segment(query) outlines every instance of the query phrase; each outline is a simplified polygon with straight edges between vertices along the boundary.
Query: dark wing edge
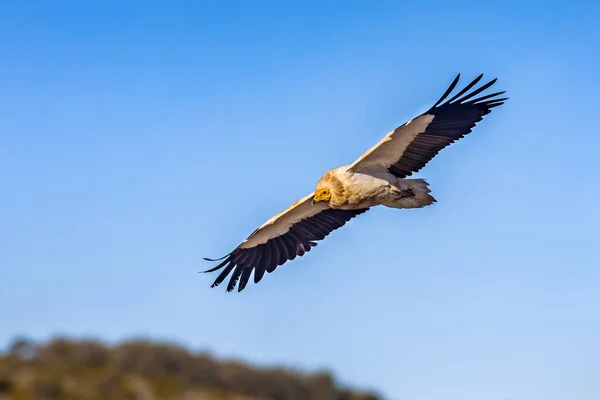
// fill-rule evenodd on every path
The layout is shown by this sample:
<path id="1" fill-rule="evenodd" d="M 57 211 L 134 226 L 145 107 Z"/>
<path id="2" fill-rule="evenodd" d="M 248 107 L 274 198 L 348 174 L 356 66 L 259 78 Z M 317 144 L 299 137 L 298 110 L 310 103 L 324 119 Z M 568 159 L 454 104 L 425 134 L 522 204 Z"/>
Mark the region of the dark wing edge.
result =
<path id="1" fill-rule="evenodd" d="M 400 178 L 405 178 L 420 170 L 444 148 L 470 133 L 477 123 L 495 107 L 502 105 L 507 98 L 499 98 L 505 91 L 497 92 L 472 99 L 493 85 L 497 80 L 496 78 L 481 86 L 469 92 L 482 78 L 482 73 L 451 98 L 444 102 L 456 87 L 460 78 L 460 74 L 458 74 L 446 91 L 430 109 L 420 115 L 434 115 L 434 119 L 427 127 L 424 132 L 418 135 L 406 148 L 399 160 L 388 168 L 389 172 Z"/>
<path id="2" fill-rule="evenodd" d="M 254 269 L 254 283 L 260 282 L 266 272 L 270 273 L 286 262 L 302 256 L 317 245 L 316 241 L 322 240 L 333 231 L 341 227 L 353 218 L 369 210 L 368 208 L 353 210 L 327 209 L 297 222 L 290 227 L 288 231 L 263 243 L 251 248 L 240 248 L 239 246 L 230 253 L 218 259 L 203 258 L 208 261 L 223 261 L 215 267 L 202 272 L 208 273 L 224 268 L 210 287 L 213 288 L 220 285 L 231 274 L 227 287 L 227 292 L 233 291 L 238 283 L 238 292 L 244 290 Z"/>

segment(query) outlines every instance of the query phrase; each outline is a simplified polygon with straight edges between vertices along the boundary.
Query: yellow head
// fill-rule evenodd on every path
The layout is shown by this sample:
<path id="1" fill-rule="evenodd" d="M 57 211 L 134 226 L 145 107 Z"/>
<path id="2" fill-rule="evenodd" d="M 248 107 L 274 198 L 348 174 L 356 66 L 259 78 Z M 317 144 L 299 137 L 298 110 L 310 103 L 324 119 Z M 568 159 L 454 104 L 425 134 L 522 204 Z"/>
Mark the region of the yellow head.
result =
<path id="1" fill-rule="evenodd" d="M 330 201 L 331 197 L 331 192 L 329 189 L 325 188 L 320 188 L 322 189 L 317 189 L 314 194 L 312 202 L 313 206 L 315 203 L 322 202 L 326 202 Z"/>

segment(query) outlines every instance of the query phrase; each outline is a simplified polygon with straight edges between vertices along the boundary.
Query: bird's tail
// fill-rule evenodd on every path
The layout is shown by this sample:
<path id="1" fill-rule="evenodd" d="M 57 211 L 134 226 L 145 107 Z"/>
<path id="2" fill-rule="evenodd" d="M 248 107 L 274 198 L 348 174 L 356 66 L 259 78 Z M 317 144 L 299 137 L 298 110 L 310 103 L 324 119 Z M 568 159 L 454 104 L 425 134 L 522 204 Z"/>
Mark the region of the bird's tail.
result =
<path id="1" fill-rule="evenodd" d="M 413 196 L 407 196 L 397 200 L 392 204 L 388 205 L 389 207 L 400 208 L 420 208 L 431 205 L 436 202 L 435 198 L 429 194 L 431 192 L 428 182 L 424 179 L 416 178 L 418 179 L 403 179 L 402 181 L 404 185 L 408 185 L 410 191 L 412 191 Z"/>

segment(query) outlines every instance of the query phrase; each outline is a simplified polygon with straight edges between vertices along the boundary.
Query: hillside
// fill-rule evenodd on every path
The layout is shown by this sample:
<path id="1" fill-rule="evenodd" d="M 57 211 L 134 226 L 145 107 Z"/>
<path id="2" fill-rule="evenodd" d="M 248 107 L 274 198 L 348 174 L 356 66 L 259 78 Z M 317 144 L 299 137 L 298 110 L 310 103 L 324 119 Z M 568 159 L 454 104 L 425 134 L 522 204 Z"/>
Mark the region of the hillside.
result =
<path id="1" fill-rule="evenodd" d="M 378 395 L 371 393 L 357 393 L 339 386 L 329 373 L 308 374 L 293 370 L 278 368 L 260 368 L 233 361 L 219 360 L 206 353 L 194 353 L 178 345 L 144 340 L 133 340 L 110 346 L 94 340 L 77 340 L 66 338 L 56 338 L 46 343 L 36 343 L 23 339 L 16 339 L 5 352 L 0 354 L 0 400 L 36 400 L 40 399 L 83 400 L 109 400 L 116 399 L 139 400 L 268 400 L 379 400 Z"/>

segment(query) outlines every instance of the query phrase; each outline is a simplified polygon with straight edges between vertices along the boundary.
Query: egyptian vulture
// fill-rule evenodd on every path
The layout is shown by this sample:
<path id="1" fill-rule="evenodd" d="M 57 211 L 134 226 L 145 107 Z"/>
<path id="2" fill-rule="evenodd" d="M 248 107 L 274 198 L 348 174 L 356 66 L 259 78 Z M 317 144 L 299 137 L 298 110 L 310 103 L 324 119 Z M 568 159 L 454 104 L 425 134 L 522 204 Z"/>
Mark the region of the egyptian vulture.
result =
<path id="1" fill-rule="evenodd" d="M 254 283 L 260 282 L 266 272 L 270 273 L 289 260 L 302 256 L 333 231 L 341 227 L 351 219 L 378 205 L 401 209 L 426 207 L 436 201 L 430 194 L 428 183 L 423 179 L 406 179 L 421 169 L 444 148 L 468 134 L 480 120 L 495 107 L 502 105 L 507 98 L 498 98 L 504 91 L 473 98 L 496 83 L 495 79 L 471 91 L 482 78 L 483 73 L 445 102 L 459 82 L 460 74 L 458 74 L 441 98 L 427 111 L 391 131 L 382 140 L 352 163 L 327 171 L 317 183 L 315 190 L 268 220 L 228 254 L 218 259 L 204 258 L 208 261 L 221 261 L 216 267 L 203 272 L 213 272 L 223 268 L 211 287 L 217 287 L 231 274 L 227 287 L 228 292 L 232 291 L 239 282 L 238 293 L 245 288 L 254 270 Z"/>

